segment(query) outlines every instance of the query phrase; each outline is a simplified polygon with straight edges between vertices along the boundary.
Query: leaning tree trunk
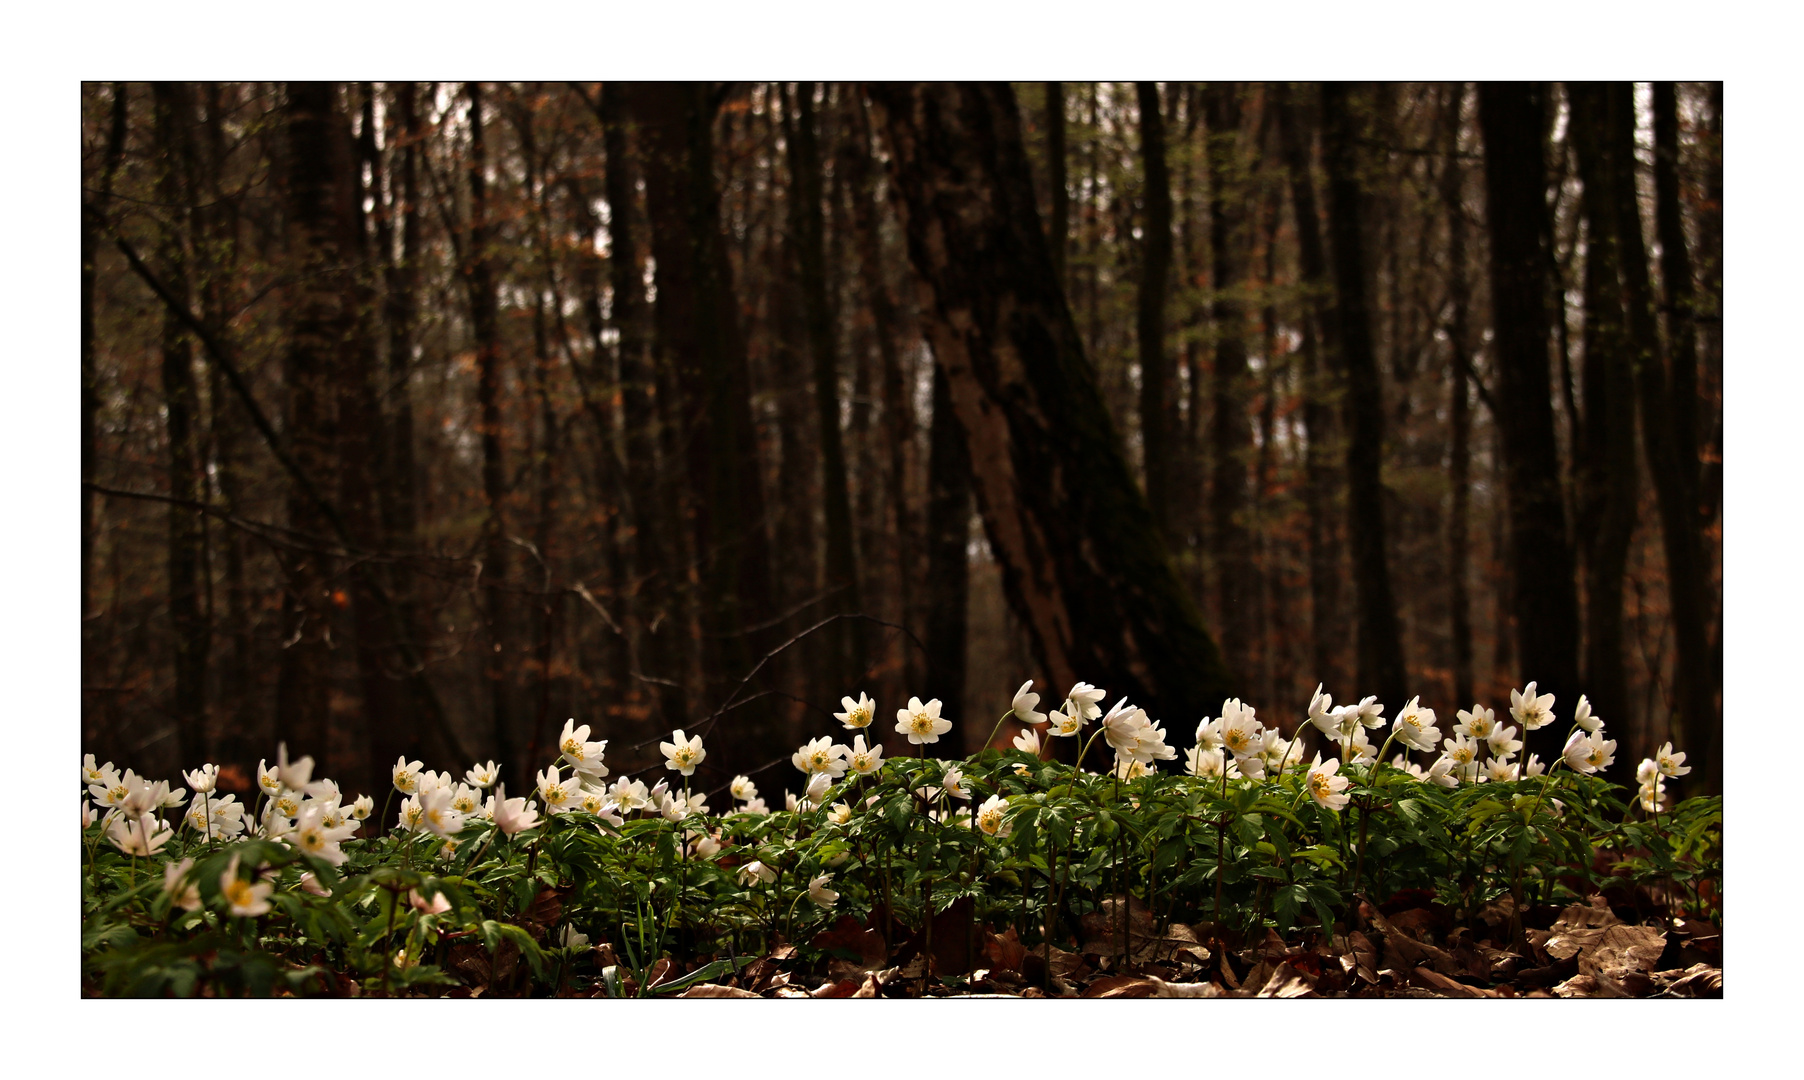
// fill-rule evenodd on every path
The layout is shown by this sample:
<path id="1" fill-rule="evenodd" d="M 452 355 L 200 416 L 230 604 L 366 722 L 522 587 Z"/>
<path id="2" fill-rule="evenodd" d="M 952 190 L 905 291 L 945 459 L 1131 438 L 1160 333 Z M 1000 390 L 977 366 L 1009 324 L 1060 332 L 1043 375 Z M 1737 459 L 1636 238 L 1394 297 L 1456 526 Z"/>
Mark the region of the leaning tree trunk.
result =
<path id="1" fill-rule="evenodd" d="M 1385 493 L 1381 478 L 1384 432 L 1382 384 L 1372 335 L 1363 244 L 1355 124 L 1348 85 L 1327 82 L 1322 86 L 1323 150 L 1329 183 L 1329 222 L 1333 243 L 1336 343 L 1347 376 L 1346 421 L 1347 434 L 1348 516 L 1359 618 L 1357 653 L 1358 695 L 1372 690 L 1391 708 L 1401 707 L 1406 691 L 1406 669 L 1386 550 Z"/>
<path id="2" fill-rule="evenodd" d="M 99 408 L 96 362 L 95 303 L 96 267 L 100 228 L 105 224 L 111 199 L 113 179 L 123 156 L 127 131 L 128 97 L 125 83 L 114 83 L 108 139 L 96 193 L 84 204 L 81 225 L 80 359 L 82 376 L 82 419 L 81 474 L 84 485 L 94 483 L 96 467 L 96 421 Z M 91 573 L 94 538 L 93 492 L 84 486 L 81 496 L 81 618 L 86 621 L 91 603 Z"/>
<path id="3" fill-rule="evenodd" d="M 1010 604 L 1027 629 L 1041 678 L 1051 681 L 1054 695 L 1080 678 L 1098 683 L 1170 719 L 1200 715 L 1228 692 L 1229 678 L 1214 644 L 1182 589 L 1100 398 L 1096 377 L 1061 289 L 1038 217 L 1012 89 L 1005 84 L 932 84 L 874 85 L 872 95 L 882 106 L 911 261 L 920 277 L 929 337 L 966 439 L 977 500 Z"/>
<path id="4" fill-rule="evenodd" d="M 1555 436 L 1548 348 L 1550 323 L 1546 307 L 1548 263 L 1541 246 L 1547 212 L 1542 122 L 1546 91 L 1537 83 L 1481 83 L 1477 94 L 1483 141 L 1497 389 L 1497 419 L 1502 443 L 1513 566 L 1513 602 L 1520 681 L 1535 680 L 1541 693 L 1553 692 L 1568 712 L 1578 697 L 1578 612 L 1573 555 L 1569 544 Z M 1550 727 L 1527 741 L 1546 758 L 1560 736 Z"/>

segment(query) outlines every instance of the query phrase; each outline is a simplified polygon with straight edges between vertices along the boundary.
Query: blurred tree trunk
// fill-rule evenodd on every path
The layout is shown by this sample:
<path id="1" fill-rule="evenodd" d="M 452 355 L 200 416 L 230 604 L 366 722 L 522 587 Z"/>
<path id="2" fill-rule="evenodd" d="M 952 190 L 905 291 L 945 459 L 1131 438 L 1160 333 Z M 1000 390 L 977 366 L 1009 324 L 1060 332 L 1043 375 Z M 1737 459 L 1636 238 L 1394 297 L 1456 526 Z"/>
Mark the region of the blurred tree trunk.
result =
<path id="1" fill-rule="evenodd" d="M 1443 121 L 1444 157 L 1440 192 L 1447 223 L 1447 269 L 1450 396 L 1450 464 L 1451 505 L 1448 529 L 1448 572 L 1455 703 L 1461 707 L 1476 700 L 1469 577 L 1470 573 L 1471 416 L 1469 378 L 1472 362 L 1466 214 L 1463 197 L 1465 170 L 1459 156 L 1459 140 L 1466 89 L 1464 83 L 1453 83 L 1448 93 Z"/>
<path id="2" fill-rule="evenodd" d="M 791 180 L 790 217 L 797 254 L 818 427 L 825 531 L 824 590 L 829 596 L 821 615 L 862 610 L 853 540 L 845 453 L 841 430 L 836 317 L 828 290 L 823 215 L 823 182 L 813 99 L 814 83 L 802 82 L 796 86 L 793 136 L 787 144 Z M 817 675 L 830 689 L 847 685 L 865 657 L 865 624 L 860 620 L 846 620 L 827 628 L 829 667 Z"/>
<path id="3" fill-rule="evenodd" d="M 1613 177 L 1620 222 L 1623 274 L 1630 337 L 1633 342 L 1643 448 L 1659 508 L 1675 646 L 1676 704 L 1670 734 L 1675 745 L 1694 754 L 1693 767 L 1709 778 L 1721 768 L 1710 760 L 1717 738 L 1716 679 L 1709 638 L 1709 607 L 1697 493 L 1698 461 L 1680 445 L 1678 413 L 1696 414 L 1695 352 L 1690 354 L 1687 385 L 1678 386 L 1678 366 L 1669 374 L 1662 350 L 1633 170 L 1624 168 Z M 1635 128 L 1632 84 L 1609 84 L 1610 107 L 1607 137 L 1613 160 L 1633 162 Z M 1680 284 L 1688 299 L 1693 288 L 1689 280 Z M 1695 420 L 1686 430 L 1695 433 Z"/>
<path id="4" fill-rule="evenodd" d="M 808 410 L 813 396 L 807 354 L 807 313 L 802 287 L 800 231 L 794 219 L 799 207 L 792 174 L 786 191 L 778 185 L 776 161 L 779 135 L 786 146 L 796 144 L 795 105 L 784 84 L 774 85 L 762 143 L 771 162 L 769 181 L 764 187 L 765 213 L 774 222 L 782 205 L 786 227 L 764 229 L 768 265 L 781 266 L 781 272 L 770 276 L 769 361 L 771 387 L 777 414 L 778 474 L 775 494 L 773 570 L 776 578 L 774 597 L 780 610 L 793 610 L 817 600 L 822 566 L 816 514 L 823 504 L 814 494 L 820 480 L 818 418 Z M 804 664 L 814 662 L 821 640 L 804 647 Z"/>
<path id="5" fill-rule="evenodd" d="M 202 197 L 208 205 L 198 225 L 207 253 L 200 297 L 202 322 L 224 336 L 239 303 L 240 256 L 239 251 L 240 198 L 226 189 L 228 145 L 225 127 L 226 92 L 218 82 L 203 83 L 206 113 Z M 227 527 L 209 540 L 222 554 L 225 601 L 223 628 L 230 649 L 220 665 L 218 709 L 224 721 L 210 753 L 217 760 L 238 761 L 252 752 L 246 732 L 252 717 L 251 691 L 256 679 L 250 588 L 246 566 L 247 533 L 240 529 Z M 230 512 L 242 513 L 250 471 L 249 428 L 219 367 L 211 364 L 208 375 L 208 427 L 213 475 L 221 504 Z M 215 604 L 215 627 L 221 627 Z"/>
<path id="6" fill-rule="evenodd" d="M 476 353 L 478 422 L 482 460 L 481 472 L 486 513 L 482 530 L 483 615 L 488 629 L 483 671 L 491 710 L 491 739 L 507 780 L 524 789 L 531 768 L 520 756 L 520 734 L 513 706 L 509 675 L 518 661 L 505 653 L 511 638 L 512 614 L 506 587 L 508 575 L 506 531 L 503 518 L 508 485 L 505 479 L 500 401 L 502 361 L 496 285 L 494 277 L 482 84 L 465 83 L 470 131 L 468 174 L 470 207 L 461 272 L 471 311 L 471 333 Z"/>
<path id="7" fill-rule="evenodd" d="M 602 84 L 597 112 L 602 127 L 606 167 L 604 183 L 608 207 L 610 318 L 615 329 L 624 458 L 624 479 L 633 522 L 632 564 L 636 581 L 629 612 L 643 673 L 661 681 L 651 682 L 662 728 L 676 728 L 687 715 L 687 701 L 679 680 L 688 667 L 679 551 L 674 525 L 665 512 L 672 502 L 663 496 L 658 467 L 656 377 L 651 356 L 640 240 L 635 228 L 637 217 L 637 178 L 627 132 L 625 92 L 620 83 Z M 592 236 L 594 224 L 585 199 L 582 208 Z"/>
<path id="8" fill-rule="evenodd" d="M 96 481 L 96 426 L 99 403 L 96 357 L 95 304 L 96 265 L 100 228 L 108 225 L 107 216 L 111 202 L 113 180 L 123 156 L 127 134 L 128 94 L 125 82 L 112 85 L 109 129 L 96 192 L 85 200 L 81 222 L 81 294 L 80 357 L 82 376 L 82 478 L 84 485 L 81 497 L 81 616 L 84 621 L 90 616 L 93 551 L 95 536 L 93 492 L 85 486 Z"/>
<path id="9" fill-rule="evenodd" d="M 388 211 L 376 214 L 378 246 L 384 271 L 386 291 L 384 311 L 389 338 L 386 374 L 387 430 L 383 508 L 385 530 L 392 544 L 406 552 L 419 550 L 419 515 L 412 379 L 420 261 L 422 257 L 419 172 L 420 147 L 427 135 L 418 118 L 416 85 L 410 81 L 393 84 L 393 107 L 387 113 L 387 156 L 381 171 L 388 195 Z M 418 616 L 415 588 L 407 561 L 395 562 L 391 575 L 393 593 L 409 634 L 420 634 L 424 628 Z M 400 251 L 395 252 L 395 217 L 400 222 Z M 386 767 L 390 762 L 378 755 L 377 763 Z"/>
<path id="10" fill-rule="evenodd" d="M 851 203 L 851 227 L 860 291 L 871 312 L 880 364 L 882 442 L 887 446 L 886 487 L 891 525 L 885 534 L 892 538 L 887 566 L 901 594 L 897 621 L 910 626 L 908 599 L 917 566 L 918 536 L 909 504 L 909 474 L 916 427 L 912 388 L 904 378 L 900 317 L 886 281 L 875 177 L 872 167 L 872 134 L 862 93 L 855 93 L 848 107 L 853 115 L 849 130 L 857 137 L 841 140 L 837 171 L 845 176 Z M 907 675 L 911 652 L 904 640 L 898 642 L 903 658 L 896 668 L 904 685 L 914 685 Z"/>
<path id="11" fill-rule="evenodd" d="M 1345 409 L 1347 432 L 1348 517 L 1359 615 L 1357 695 L 1372 690 L 1389 708 L 1399 708 L 1406 697 L 1406 670 L 1386 548 L 1386 495 L 1381 476 L 1384 441 L 1383 390 L 1372 337 L 1364 245 L 1361 233 L 1358 134 L 1351 87 L 1342 83 L 1322 84 L 1323 151 L 1329 183 L 1329 223 L 1333 240 L 1333 266 L 1336 296 L 1334 340 L 1348 379 Z"/>
<path id="12" fill-rule="evenodd" d="M 170 504 L 167 509 L 168 597 L 174 659 L 174 683 L 170 711 L 184 768 L 207 760 L 207 676 L 212 634 L 207 546 L 202 515 L 193 506 L 206 500 L 200 448 L 199 401 L 191 339 L 175 311 L 164 312 L 161 351 L 170 494 L 188 505 Z M 183 227 L 198 199 L 194 138 L 196 117 L 191 83 L 152 83 L 156 140 L 161 159 L 156 193 L 165 215 L 158 242 L 158 260 L 164 281 L 185 304 L 191 291 L 192 263 Z"/>
<path id="13" fill-rule="evenodd" d="M 1240 172 L 1240 106 L 1235 83 L 1209 83 L 1203 88 L 1209 184 L 1212 320 L 1215 325 L 1209 439 L 1213 467 L 1209 495 L 1210 546 L 1221 621 L 1222 649 L 1239 691 L 1250 694 L 1254 688 L 1248 681 L 1254 670 L 1254 644 L 1258 631 L 1258 572 L 1253 562 L 1252 538 L 1247 525 L 1249 462 L 1254 438 L 1247 413 L 1249 375 L 1246 308 L 1237 295 L 1246 269 L 1240 252 L 1248 242 L 1244 222 L 1245 197 Z"/>
<path id="14" fill-rule="evenodd" d="M 1338 395 L 1335 356 L 1329 351 L 1324 364 L 1323 335 L 1332 315 L 1328 307 L 1332 291 L 1310 163 L 1312 134 L 1300 103 L 1302 91 L 1294 86 L 1283 89 L 1278 102 L 1277 122 L 1297 231 L 1299 267 L 1305 302 L 1300 323 L 1305 441 L 1303 486 L 1311 611 L 1311 653 L 1314 679 L 1325 684 L 1340 685 L 1343 680 L 1336 659 L 1340 631 L 1339 592 L 1341 558 L 1332 516 L 1335 484 L 1332 449 L 1336 441 L 1334 403 Z"/>
<path id="15" fill-rule="evenodd" d="M 1479 116 L 1484 142 L 1484 161 L 1496 367 L 1497 421 L 1502 443 L 1512 552 L 1512 614 L 1516 621 L 1518 680 L 1536 680 L 1540 693 L 1554 692 L 1565 711 L 1578 700 L 1578 609 L 1572 550 L 1569 544 L 1555 436 L 1549 358 L 1549 314 L 1546 308 L 1548 260 L 1544 249 L 1547 177 L 1543 141 L 1546 88 L 1540 83 L 1479 83 Z M 1529 748 L 1548 756 L 1560 735 L 1528 736 Z"/>
<path id="16" fill-rule="evenodd" d="M 341 213 L 349 157 L 334 105 L 335 87 L 329 83 L 291 83 L 287 85 L 286 199 L 292 279 L 288 344 L 283 357 L 283 374 L 289 397 L 284 434 L 295 466 L 321 490 L 336 473 L 335 434 L 338 422 L 333 371 L 335 354 L 346 345 L 348 325 L 336 272 L 346 264 Z M 329 750 L 329 690 L 331 654 L 327 633 L 329 618 L 329 557 L 317 547 L 288 554 L 288 587 L 284 594 L 281 661 L 277 679 L 276 732 L 296 753 L 311 753 L 322 773 L 339 768 Z M 335 530 L 326 508 L 297 481 L 288 492 L 288 525 L 318 545 Z"/>
<path id="17" fill-rule="evenodd" d="M 872 94 L 884 108 L 892 172 L 905 212 L 910 259 L 922 279 L 930 338 L 970 455 L 973 487 L 1010 604 L 1027 629 L 1042 676 L 1057 690 L 1086 678 L 1167 717 L 1196 715 L 1227 694 L 1228 680 L 1218 652 L 1178 582 L 1098 393 L 1096 378 L 1059 285 L 1037 212 L 1013 94 L 1006 84 L 932 84 L 873 85 Z"/>
<path id="18" fill-rule="evenodd" d="M 1584 274 L 1583 387 L 1584 412 L 1579 445 L 1575 447 L 1581 527 L 1577 532 L 1585 560 L 1586 614 L 1585 690 L 1597 714 L 1630 730 L 1639 730 L 1629 694 L 1624 658 L 1623 586 L 1639 503 L 1639 477 L 1636 469 L 1634 359 L 1626 323 L 1620 272 L 1621 240 L 1612 176 L 1624 164 L 1611 159 L 1605 140 L 1609 89 L 1600 83 L 1569 83 L 1570 135 L 1583 188 L 1581 208 L 1587 233 Z M 1633 775 L 1631 770 L 1619 768 L 1612 773 Z"/>
<path id="19" fill-rule="evenodd" d="M 1045 86 L 1045 123 L 1047 131 L 1047 157 L 1049 201 L 1048 236 L 1055 274 L 1062 290 L 1066 288 L 1066 249 L 1069 239 L 1069 201 L 1066 165 L 1066 127 L 1065 94 L 1062 83 L 1049 81 Z"/>
<path id="20" fill-rule="evenodd" d="M 1175 491 L 1172 482 L 1177 421 L 1173 365 L 1164 345 L 1164 321 L 1172 258 L 1172 205 L 1160 92 L 1156 83 L 1141 82 L 1137 84 L 1144 180 L 1141 264 L 1137 313 L 1137 330 L 1141 372 L 1139 406 L 1148 505 L 1155 522 L 1169 542 L 1173 535 Z"/>
<path id="21" fill-rule="evenodd" d="M 688 481 L 695 495 L 692 526 L 702 585 L 701 623 L 704 665 L 718 701 L 750 670 L 758 641 L 751 628 L 773 616 L 762 480 L 751 414 L 749 372 L 714 184 L 711 88 L 699 83 L 632 83 L 632 107 L 642 133 L 653 252 L 658 268 L 657 330 L 674 372 L 683 414 L 678 428 L 687 447 Z M 756 761 L 776 736 L 773 711 L 757 705 L 733 711 L 729 724 L 714 730 L 723 745 L 722 761 Z"/>

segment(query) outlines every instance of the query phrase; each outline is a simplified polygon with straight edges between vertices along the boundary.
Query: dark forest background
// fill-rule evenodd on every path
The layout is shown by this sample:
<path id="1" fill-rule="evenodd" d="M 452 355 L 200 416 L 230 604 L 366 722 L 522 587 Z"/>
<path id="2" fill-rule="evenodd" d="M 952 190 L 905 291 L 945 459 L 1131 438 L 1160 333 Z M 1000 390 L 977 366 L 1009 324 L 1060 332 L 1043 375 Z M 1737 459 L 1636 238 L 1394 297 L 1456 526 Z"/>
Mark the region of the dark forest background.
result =
<path id="1" fill-rule="evenodd" d="M 1720 790 L 1722 647 L 1722 84 L 85 83 L 82 89 L 82 748 L 160 776 L 213 759 L 238 780 L 282 738 L 355 790 L 380 790 L 397 753 L 443 768 L 495 756 L 513 785 L 549 760 L 565 717 L 595 725 L 617 773 L 657 763 L 656 740 L 678 726 L 707 737 L 710 787 L 742 771 L 782 784 L 795 744 L 832 729 L 841 694 L 871 693 L 883 734 L 910 694 L 944 699 L 956 754 L 973 750 L 1027 677 L 1051 701 L 1081 678 L 1147 706 L 1179 743 L 1230 694 L 1292 730 L 1318 681 L 1341 701 L 1375 693 L 1391 714 L 1415 693 L 1444 716 L 1537 679 L 1564 719 L 1582 691 L 1611 726 L 1619 773 L 1669 738 L 1691 753 L 1701 788 Z"/>

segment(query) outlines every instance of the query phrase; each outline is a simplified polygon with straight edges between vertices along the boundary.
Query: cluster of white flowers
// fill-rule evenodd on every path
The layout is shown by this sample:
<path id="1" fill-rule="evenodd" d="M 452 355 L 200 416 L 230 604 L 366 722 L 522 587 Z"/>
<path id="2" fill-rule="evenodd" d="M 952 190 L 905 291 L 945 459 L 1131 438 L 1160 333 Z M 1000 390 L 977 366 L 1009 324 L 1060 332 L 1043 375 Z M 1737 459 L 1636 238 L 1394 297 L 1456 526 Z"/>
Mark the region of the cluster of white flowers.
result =
<path id="1" fill-rule="evenodd" d="M 1687 755 L 1683 752 L 1674 752 L 1672 743 L 1668 740 L 1653 758 L 1644 759 L 1637 768 L 1638 800 L 1645 813 L 1656 814 L 1662 810 L 1665 793 L 1664 779 L 1681 777 L 1691 772 L 1691 768 L 1683 764 Z"/>

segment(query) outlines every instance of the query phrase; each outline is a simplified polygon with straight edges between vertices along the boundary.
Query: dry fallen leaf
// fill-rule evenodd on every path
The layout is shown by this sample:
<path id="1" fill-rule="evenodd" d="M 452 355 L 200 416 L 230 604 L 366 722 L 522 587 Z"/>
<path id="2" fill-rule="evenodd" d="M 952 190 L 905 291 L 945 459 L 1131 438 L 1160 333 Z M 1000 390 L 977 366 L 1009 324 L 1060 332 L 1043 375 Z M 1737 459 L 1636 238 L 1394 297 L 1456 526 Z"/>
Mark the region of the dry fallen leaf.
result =
<path id="1" fill-rule="evenodd" d="M 759 998 L 758 994 L 743 989 L 710 983 L 703 983 L 691 987 L 676 996 L 683 999 L 708 998 Z"/>
<path id="2" fill-rule="evenodd" d="M 1254 996 L 1261 998 L 1296 998 L 1316 996 L 1312 982 L 1286 962 L 1278 965 L 1264 985 Z"/>
<path id="3" fill-rule="evenodd" d="M 1142 998 L 1154 996 L 1157 988 L 1153 978 L 1144 976 L 1114 975 L 1105 976 L 1095 980 L 1080 994 L 1084 998 Z"/>

